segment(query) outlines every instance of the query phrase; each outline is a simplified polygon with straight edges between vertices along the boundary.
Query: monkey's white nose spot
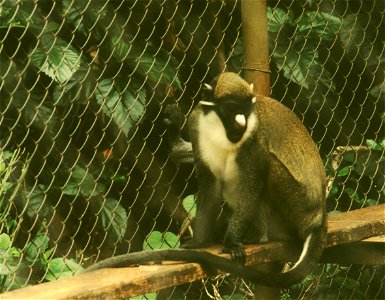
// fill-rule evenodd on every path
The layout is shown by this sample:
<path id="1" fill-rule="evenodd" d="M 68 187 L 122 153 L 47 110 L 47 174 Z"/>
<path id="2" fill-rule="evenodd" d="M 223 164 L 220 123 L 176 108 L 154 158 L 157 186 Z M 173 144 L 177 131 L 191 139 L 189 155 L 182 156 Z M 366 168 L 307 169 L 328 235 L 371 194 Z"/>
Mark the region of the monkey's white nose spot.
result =
<path id="1" fill-rule="evenodd" d="M 239 114 L 235 116 L 235 120 L 238 125 L 242 127 L 245 127 L 246 123 L 246 119 L 244 115 L 243 114 Z"/>

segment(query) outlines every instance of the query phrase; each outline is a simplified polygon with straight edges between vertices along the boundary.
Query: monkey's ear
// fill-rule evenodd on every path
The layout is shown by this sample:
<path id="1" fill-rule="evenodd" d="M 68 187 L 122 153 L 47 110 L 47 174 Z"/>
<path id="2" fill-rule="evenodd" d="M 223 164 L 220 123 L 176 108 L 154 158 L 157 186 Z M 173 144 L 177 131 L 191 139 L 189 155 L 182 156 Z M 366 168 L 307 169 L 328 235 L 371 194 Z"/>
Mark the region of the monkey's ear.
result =
<path id="1" fill-rule="evenodd" d="M 215 106 L 216 104 L 212 102 L 208 101 L 200 100 L 202 101 L 199 101 L 200 104 L 206 106 Z"/>
<path id="2" fill-rule="evenodd" d="M 206 91 L 212 91 L 213 89 L 214 88 L 210 85 L 206 83 L 203 84 L 203 89 Z"/>
<path id="3" fill-rule="evenodd" d="M 202 98 L 205 100 L 200 101 L 201 104 L 207 106 L 215 106 L 215 104 L 213 101 L 214 95 L 214 90 L 212 86 L 206 83 L 204 83 L 202 89 Z"/>
<path id="4" fill-rule="evenodd" d="M 252 102 L 253 104 L 256 103 L 256 99 L 257 100 L 255 96 L 252 98 Z"/>

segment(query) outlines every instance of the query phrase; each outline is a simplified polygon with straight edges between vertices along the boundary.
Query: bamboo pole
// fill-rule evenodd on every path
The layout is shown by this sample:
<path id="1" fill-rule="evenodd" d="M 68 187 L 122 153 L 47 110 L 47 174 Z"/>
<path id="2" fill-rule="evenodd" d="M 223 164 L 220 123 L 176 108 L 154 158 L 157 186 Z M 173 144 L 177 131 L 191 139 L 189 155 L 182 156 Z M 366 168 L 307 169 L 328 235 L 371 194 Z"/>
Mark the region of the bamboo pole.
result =
<path id="1" fill-rule="evenodd" d="M 242 28 L 244 51 L 244 65 L 243 67 L 245 80 L 250 83 L 254 83 L 254 91 L 258 94 L 265 96 L 270 96 L 270 77 L 269 64 L 268 41 L 267 18 L 267 7 L 266 0 L 241 0 Z"/>

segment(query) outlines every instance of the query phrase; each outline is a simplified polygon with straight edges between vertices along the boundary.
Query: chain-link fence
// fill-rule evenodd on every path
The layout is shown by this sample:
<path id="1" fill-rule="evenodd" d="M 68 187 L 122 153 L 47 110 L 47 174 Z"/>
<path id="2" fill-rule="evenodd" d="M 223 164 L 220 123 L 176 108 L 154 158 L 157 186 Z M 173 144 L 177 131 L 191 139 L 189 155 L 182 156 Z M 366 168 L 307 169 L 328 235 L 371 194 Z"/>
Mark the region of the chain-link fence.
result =
<path id="1" fill-rule="evenodd" d="M 114 255 L 151 248 L 179 247 L 180 241 L 190 236 L 188 219 L 194 214 L 194 194 L 196 190 L 192 166 L 175 164 L 171 161 L 163 110 L 169 104 L 177 104 L 187 115 L 199 97 L 201 86 L 224 70 L 242 72 L 243 43 L 239 0 L 190 1 L 186 0 L 132 0 L 96 1 L 54 0 L 46 1 L 0 0 L 0 292 L 73 275 L 94 262 Z M 327 206 L 330 212 L 348 211 L 385 202 L 385 135 L 384 131 L 385 83 L 385 8 L 384 1 L 349 0 L 281 0 L 268 2 L 268 19 L 272 97 L 281 101 L 300 117 L 319 146 L 331 183 Z M 335 298 L 371 299 L 384 297 L 384 266 L 320 264 L 310 277 L 281 294 L 284 300 L 304 297 L 324 299 Z M 161 292 L 157 295 L 173 298 L 251 297 L 253 289 L 247 282 L 226 275 Z"/>

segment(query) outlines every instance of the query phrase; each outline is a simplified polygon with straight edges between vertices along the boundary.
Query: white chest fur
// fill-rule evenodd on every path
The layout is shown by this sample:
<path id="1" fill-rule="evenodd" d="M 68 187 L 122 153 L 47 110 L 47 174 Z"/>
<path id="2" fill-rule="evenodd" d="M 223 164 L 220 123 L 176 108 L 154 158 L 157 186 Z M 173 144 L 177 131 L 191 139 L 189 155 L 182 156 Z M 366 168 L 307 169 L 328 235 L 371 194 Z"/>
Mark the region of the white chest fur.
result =
<path id="1" fill-rule="evenodd" d="M 233 193 L 238 185 L 238 168 L 236 163 L 236 159 L 239 147 L 245 142 L 252 132 L 255 127 L 257 122 L 255 114 L 250 115 L 247 121 L 247 128 L 243 136 L 239 142 L 233 143 L 229 141 L 226 135 L 225 129 L 218 115 L 214 112 L 211 112 L 205 115 L 201 114 L 199 118 L 199 146 L 201 158 L 203 161 L 210 169 L 220 183 L 223 189 L 222 191 L 224 199 L 229 202 L 230 206 L 234 197 Z"/>

